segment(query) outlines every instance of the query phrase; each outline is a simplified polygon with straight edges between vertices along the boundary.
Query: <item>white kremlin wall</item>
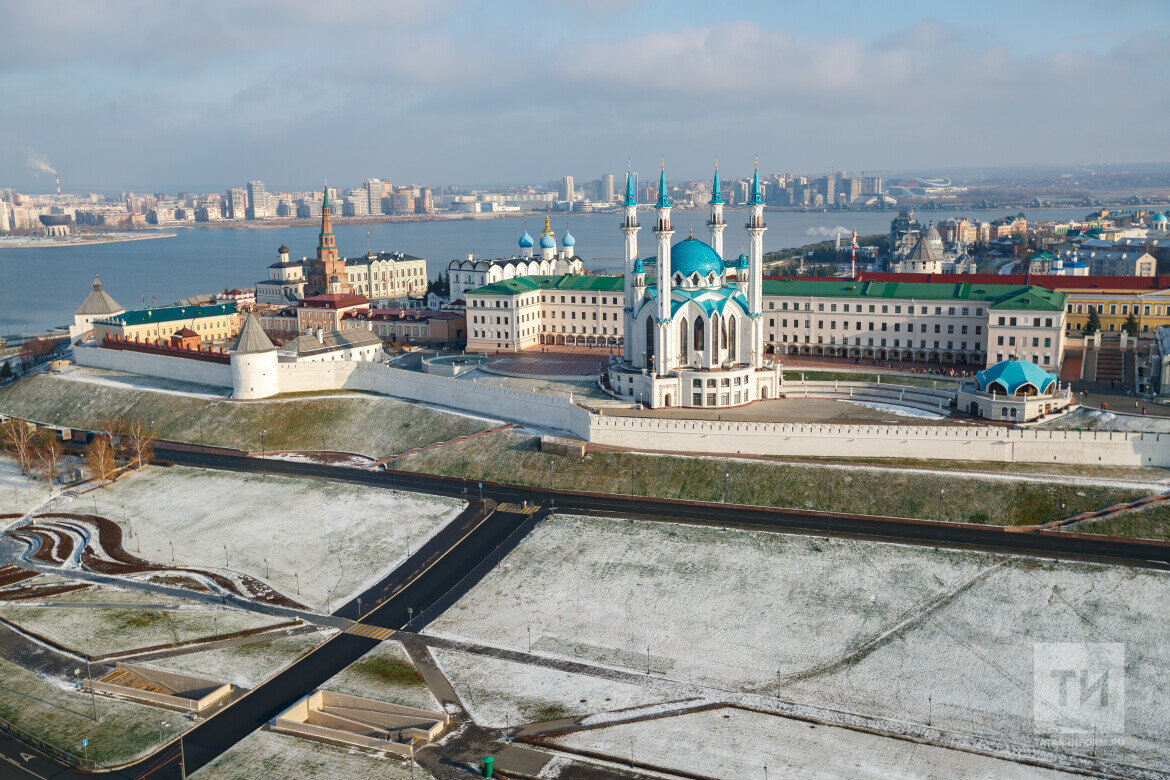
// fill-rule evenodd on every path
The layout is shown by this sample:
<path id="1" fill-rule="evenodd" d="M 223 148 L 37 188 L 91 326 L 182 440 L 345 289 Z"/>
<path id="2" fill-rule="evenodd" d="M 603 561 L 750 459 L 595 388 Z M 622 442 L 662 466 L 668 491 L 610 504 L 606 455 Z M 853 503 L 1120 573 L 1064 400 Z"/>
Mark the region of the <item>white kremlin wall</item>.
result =
<path id="1" fill-rule="evenodd" d="M 570 433 L 587 442 L 661 452 L 725 455 L 768 455 L 813 457 L 894 458 L 1170 467 L 1170 434 L 1018 429 L 994 426 L 890 426 L 736 422 L 595 415 L 564 398 L 411 371 L 365 362 L 277 363 L 277 383 L 281 393 L 343 389 L 360 390 Z M 73 351 L 77 364 L 231 388 L 233 375 L 229 365 L 162 355 L 79 346 Z M 916 388 L 915 393 L 932 397 L 937 391 Z"/>
<path id="2" fill-rule="evenodd" d="M 73 350 L 75 362 L 79 365 L 124 372 L 228 388 L 232 387 L 231 367 L 227 364 L 169 355 L 77 345 Z"/>

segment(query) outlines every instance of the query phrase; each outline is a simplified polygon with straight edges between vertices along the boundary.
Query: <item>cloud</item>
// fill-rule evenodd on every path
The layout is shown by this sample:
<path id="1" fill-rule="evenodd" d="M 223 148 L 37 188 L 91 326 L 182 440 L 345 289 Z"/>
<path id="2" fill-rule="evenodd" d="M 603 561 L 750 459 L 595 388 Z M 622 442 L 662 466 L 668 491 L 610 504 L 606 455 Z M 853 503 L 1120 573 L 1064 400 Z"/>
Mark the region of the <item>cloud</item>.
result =
<path id="1" fill-rule="evenodd" d="M 425 182 L 520 181 L 620 169 L 628 155 L 649 171 L 664 152 L 672 176 L 705 175 L 716 153 L 730 176 L 747 171 L 757 150 L 765 170 L 823 171 L 831 166 L 865 169 L 1044 162 L 1165 159 L 1160 131 L 1170 113 L 1169 94 L 1157 79 L 1170 56 L 1170 32 L 1152 25 L 1109 48 L 1048 36 L 1044 46 L 1015 50 L 995 34 L 933 18 L 909 20 L 903 28 L 875 37 L 823 28 L 815 35 L 762 13 L 736 20 L 734 7 L 682 6 L 645 2 L 543 4 L 530 0 L 503 0 L 489 6 L 447 0 L 329 4 L 308 0 L 174 4 L 143 0 L 13 2 L 0 29 L 0 99 L 6 110 L 9 151 L 0 150 L 0 173 L 13 183 L 23 145 L 45 149 L 77 185 L 101 189 L 221 188 L 254 175 L 274 182 L 382 175 Z M 1140 106 L 1142 120 L 1125 121 L 1096 104 L 1106 94 L 1111 105 Z M 97 179 L 83 183 L 80 170 L 93 171 Z M 622 23 L 601 24 L 613 12 Z M 1148 17 L 1148 6 L 1129 14 Z"/>

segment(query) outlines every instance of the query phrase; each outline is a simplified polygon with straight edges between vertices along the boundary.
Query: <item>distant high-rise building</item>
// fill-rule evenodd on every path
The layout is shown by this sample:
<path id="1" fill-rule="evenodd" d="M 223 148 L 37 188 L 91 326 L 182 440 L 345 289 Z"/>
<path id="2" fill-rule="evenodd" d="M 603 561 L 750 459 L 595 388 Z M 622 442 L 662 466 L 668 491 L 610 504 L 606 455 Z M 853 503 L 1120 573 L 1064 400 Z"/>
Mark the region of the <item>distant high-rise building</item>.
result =
<path id="1" fill-rule="evenodd" d="M 394 192 L 393 201 L 393 212 L 397 214 L 403 214 L 414 213 L 414 190 L 410 187 L 397 187 Z"/>
<path id="2" fill-rule="evenodd" d="M 0 232 L 7 232 L 11 230 L 11 225 L 7 203 L 3 201 L 0 201 Z"/>
<path id="3" fill-rule="evenodd" d="M 369 214 L 368 206 L 369 202 L 367 193 L 365 189 L 347 191 L 342 206 L 342 215 L 349 217 L 365 216 Z"/>
<path id="4" fill-rule="evenodd" d="M 247 194 L 244 188 L 240 187 L 232 187 L 227 192 L 225 200 L 224 216 L 228 219 L 245 219 L 247 215 Z"/>
<path id="5" fill-rule="evenodd" d="M 882 177 L 879 176 L 875 177 L 864 177 L 862 180 L 862 195 L 871 195 L 882 194 L 883 190 L 883 184 Z"/>
<path id="6" fill-rule="evenodd" d="M 572 201 L 574 198 L 574 180 L 572 175 L 567 175 L 563 177 L 559 193 L 559 200 Z"/>
<path id="7" fill-rule="evenodd" d="M 264 182 L 257 180 L 252 180 L 247 183 L 248 208 L 247 218 L 257 220 L 271 218 L 275 213 L 275 205 L 273 196 L 266 192 Z"/>
<path id="8" fill-rule="evenodd" d="M 604 174 L 601 179 L 602 183 L 600 200 L 604 202 L 612 202 L 614 199 L 614 186 L 615 178 L 613 174 Z"/>
<path id="9" fill-rule="evenodd" d="M 383 183 L 380 179 L 374 178 L 365 180 L 363 187 L 365 192 L 367 214 L 382 214 Z"/>
<path id="10" fill-rule="evenodd" d="M 415 212 L 421 214 L 428 214 L 433 213 L 434 209 L 432 197 L 432 190 L 428 187 L 420 187 L 417 191 L 417 195 L 414 202 Z"/>

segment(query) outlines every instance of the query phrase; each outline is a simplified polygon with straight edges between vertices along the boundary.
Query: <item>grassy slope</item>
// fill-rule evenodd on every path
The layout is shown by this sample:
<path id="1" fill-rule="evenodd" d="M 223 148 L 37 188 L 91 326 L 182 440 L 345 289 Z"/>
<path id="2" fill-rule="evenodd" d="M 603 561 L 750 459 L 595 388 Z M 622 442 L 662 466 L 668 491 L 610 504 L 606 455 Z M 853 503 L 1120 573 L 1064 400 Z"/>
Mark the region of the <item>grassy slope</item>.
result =
<path id="1" fill-rule="evenodd" d="M 161 437 L 251 450 L 320 449 L 323 441 L 328 448 L 382 456 L 487 428 L 488 423 L 376 396 L 249 402 L 216 401 L 134 389 L 90 384 L 48 376 L 34 376 L 0 390 L 0 411 L 43 422 L 93 429 L 105 416 L 120 415 L 149 421 Z"/>
<path id="2" fill-rule="evenodd" d="M 105 765 L 118 765 L 144 754 L 159 745 L 159 719 L 175 725 L 177 714 L 158 709 L 101 697 L 96 698 L 99 721 L 93 722 L 90 696 L 64 688 L 0 658 L 0 716 L 37 737 L 66 751 L 82 755 L 82 739 L 89 739 L 89 757 Z M 87 671 L 80 664 L 82 680 Z M 169 737 L 173 737 L 175 732 L 172 727 Z"/>
<path id="3" fill-rule="evenodd" d="M 849 472 L 766 461 L 757 462 L 616 453 L 594 453 L 580 461 L 539 452 L 536 438 L 509 433 L 470 441 L 400 459 L 398 468 L 461 476 L 581 490 L 710 501 L 723 501 L 725 481 L 728 502 L 855 513 L 1011 525 L 1046 522 L 1145 494 L 1138 491 L 1060 484 L 990 482 L 946 474 L 894 473 L 861 469 Z"/>
<path id="4" fill-rule="evenodd" d="M 1136 512 L 1130 512 L 1111 519 L 1081 524 L 1069 530 L 1085 533 L 1157 539 L 1170 541 L 1170 505 L 1163 505 Z"/>

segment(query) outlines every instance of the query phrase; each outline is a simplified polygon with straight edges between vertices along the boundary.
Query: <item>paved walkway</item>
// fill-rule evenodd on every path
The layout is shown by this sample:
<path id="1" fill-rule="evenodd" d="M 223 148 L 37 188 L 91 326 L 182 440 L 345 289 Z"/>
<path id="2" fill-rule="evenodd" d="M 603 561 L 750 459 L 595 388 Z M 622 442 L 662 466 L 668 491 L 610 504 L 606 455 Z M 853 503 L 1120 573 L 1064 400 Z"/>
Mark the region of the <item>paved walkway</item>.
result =
<path id="1" fill-rule="evenodd" d="M 575 376 L 596 377 L 607 367 L 609 359 L 609 351 L 584 348 L 552 347 L 536 347 L 517 353 L 498 353 L 489 364 L 490 369 L 511 374 L 521 374 L 529 376 Z"/>

